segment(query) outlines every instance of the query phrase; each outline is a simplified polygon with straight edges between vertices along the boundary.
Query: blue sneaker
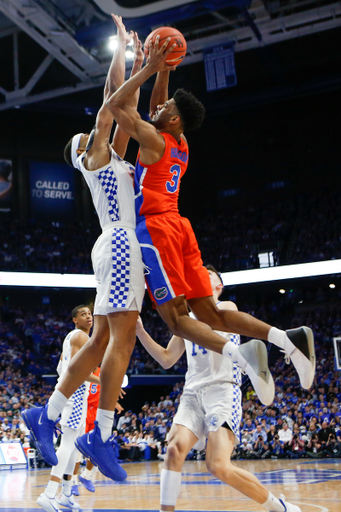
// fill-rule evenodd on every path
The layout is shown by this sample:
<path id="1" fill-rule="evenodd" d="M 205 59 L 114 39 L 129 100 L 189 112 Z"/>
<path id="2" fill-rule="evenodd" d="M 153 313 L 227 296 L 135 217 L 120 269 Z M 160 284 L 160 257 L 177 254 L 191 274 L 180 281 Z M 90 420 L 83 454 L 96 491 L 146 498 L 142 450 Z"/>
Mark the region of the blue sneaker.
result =
<path id="1" fill-rule="evenodd" d="M 31 435 L 40 454 L 46 462 L 52 466 L 58 465 L 58 460 L 54 449 L 53 440 L 53 436 L 56 424 L 59 420 L 55 422 L 48 419 L 47 412 L 47 405 L 44 407 L 38 407 L 24 410 L 22 413 L 22 417 L 27 427 L 30 431 Z"/>
<path id="2" fill-rule="evenodd" d="M 79 496 L 79 492 L 78 485 L 74 484 L 75 485 L 72 485 L 71 489 L 71 493 L 76 496 Z"/>
<path id="3" fill-rule="evenodd" d="M 102 441 L 100 429 L 96 420 L 95 423 L 95 428 L 90 432 L 76 439 L 75 444 L 77 448 L 86 458 L 90 458 L 91 462 L 98 467 L 103 474 L 109 478 L 116 481 L 124 481 L 127 477 L 127 472 L 117 463 L 117 458 L 114 452 L 114 447 L 115 441 L 113 436 L 104 443 Z"/>
<path id="4" fill-rule="evenodd" d="M 87 479 L 83 477 L 80 475 L 79 477 L 79 481 L 83 484 L 86 489 L 91 492 L 95 492 L 95 488 L 93 482 L 89 479 Z"/>

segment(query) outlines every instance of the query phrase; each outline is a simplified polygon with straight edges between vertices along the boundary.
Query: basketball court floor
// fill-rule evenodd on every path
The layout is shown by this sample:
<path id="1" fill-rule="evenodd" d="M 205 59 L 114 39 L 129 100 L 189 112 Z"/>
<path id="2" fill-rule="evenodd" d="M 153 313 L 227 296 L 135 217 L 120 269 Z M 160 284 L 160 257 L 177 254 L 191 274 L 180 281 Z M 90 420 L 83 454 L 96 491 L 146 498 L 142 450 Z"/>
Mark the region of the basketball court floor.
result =
<path id="1" fill-rule="evenodd" d="M 310 460 L 302 459 L 298 461 L 287 460 L 235 461 L 235 464 L 257 475 L 261 482 L 275 495 L 284 494 L 287 500 L 299 506 L 303 512 L 341 512 L 341 459 Z M 80 496 L 76 498 L 83 511 L 113 511 L 117 512 L 129 510 L 138 511 L 159 511 L 159 489 L 161 462 L 141 462 L 123 464 L 128 473 L 128 479 L 120 484 L 112 482 L 97 471 L 95 482 L 95 493 L 90 493 L 80 485 Z M 259 505 L 228 486 L 213 478 L 207 471 L 204 461 L 185 462 L 183 470 L 182 487 L 177 506 L 178 511 L 212 512 L 216 511 L 237 512 L 260 512 L 264 509 Z M 49 477 L 49 470 L 38 470 L 0 470 L 0 512 L 15 512 L 19 511 L 30 512 L 43 510 L 36 504 L 37 497 L 43 492 Z"/>

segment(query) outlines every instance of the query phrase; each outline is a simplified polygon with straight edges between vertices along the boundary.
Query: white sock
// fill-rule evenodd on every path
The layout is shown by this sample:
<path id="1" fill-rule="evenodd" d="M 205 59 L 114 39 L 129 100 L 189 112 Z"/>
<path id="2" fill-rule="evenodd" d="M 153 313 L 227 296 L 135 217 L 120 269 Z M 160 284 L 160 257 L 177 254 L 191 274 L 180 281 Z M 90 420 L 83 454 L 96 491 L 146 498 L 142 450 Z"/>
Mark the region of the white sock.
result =
<path id="1" fill-rule="evenodd" d="M 73 485 L 78 485 L 78 474 L 72 476 L 72 481 Z"/>
<path id="2" fill-rule="evenodd" d="M 92 472 L 86 468 L 85 468 L 82 473 L 82 477 L 86 479 L 91 480 Z"/>
<path id="3" fill-rule="evenodd" d="M 55 481 L 49 480 L 49 481 L 44 492 L 45 492 L 45 494 L 49 499 L 53 499 L 56 496 L 59 484 L 59 483 Z"/>
<path id="4" fill-rule="evenodd" d="M 59 391 L 55 390 L 49 400 L 48 405 L 47 413 L 48 419 L 53 420 L 51 421 L 56 421 L 60 415 L 66 404 L 68 399 Z"/>
<path id="5" fill-rule="evenodd" d="M 98 407 L 96 418 L 99 428 L 100 428 L 102 441 L 105 443 L 108 440 L 112 433 L 113 422 L 114 418 L 114 411 L 99 409 Z"/>
<path id="6" fill-rule="evenodd" d="M 237 355 L 238 351 L 238 346 L 236 346 L 233 342 L 229 341 L 231 342 L 226 342 L 223 348 L 222 352 L 223 356 L 227 357 L 235 363 L 238 363 L 238 359 Z"/>
<path id="7" fill-rule="evenodd" d="M 279 329 L 275 327 L 271 327 L 268 334 L 268 341 L 282 349 L 284 349 L 286 339 L 290 341 L 285 332 L 285 331 Z"/>
<path id="8" fill-rule="evenodd" d="M 62 489 L 62 493 L 66 496 L 68 497 L 71 496 L 71 492 L 72 480 L 64 480 L 63 478 Z"/>
<path id="9" fill-rule="evenodd" d="M 284 512 L 285 508 L 280 502 L 273 494 L 269 492 L 269 495 L 265 503 L 261 505 L 270 512 Z"/>
<path id="10" fill-rule="evenodd" d="M 180 493 L 181 485 L 181 472 L 171 471 L 172 470 L 161 469 L 160 488 L 160 496 L 161 510 L 163 505 L 166 506 L 173 506 L 175 507 L 177 499 Z"/>

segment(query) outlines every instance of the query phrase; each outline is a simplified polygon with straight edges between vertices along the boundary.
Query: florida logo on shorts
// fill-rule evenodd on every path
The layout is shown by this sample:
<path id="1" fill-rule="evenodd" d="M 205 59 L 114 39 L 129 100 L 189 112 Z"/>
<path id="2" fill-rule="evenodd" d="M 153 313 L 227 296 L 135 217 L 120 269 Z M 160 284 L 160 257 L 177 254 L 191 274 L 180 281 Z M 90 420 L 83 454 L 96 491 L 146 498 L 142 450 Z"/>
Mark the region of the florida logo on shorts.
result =
<path id="1" fill-rule="evenodd" d="M 168 291 L 166 287 L 161 287 L 163 288 L 156 289 L 154 292 L 154 296 L 157 300 L 161 300 L 167 296 L 168 292 Z"/>

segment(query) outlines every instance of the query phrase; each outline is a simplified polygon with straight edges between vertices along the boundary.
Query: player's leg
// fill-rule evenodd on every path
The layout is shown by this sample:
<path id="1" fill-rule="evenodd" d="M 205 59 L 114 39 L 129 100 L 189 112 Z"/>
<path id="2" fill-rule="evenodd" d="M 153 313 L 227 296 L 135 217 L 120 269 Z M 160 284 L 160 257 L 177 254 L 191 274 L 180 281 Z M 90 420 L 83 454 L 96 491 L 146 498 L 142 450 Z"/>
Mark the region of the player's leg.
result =
<path id="1" fill-rule="evenodd" d="M 55 389 L 47 405 L 43 408 L 34 408 L 23 411 L 23 418 L 33 437 L 35 444 L 45 461 L 54 466 L 59 463 L 53 447 L 53 434 L 55 426 L 62 411 L 66 404 L 67 400 L 85 380 L 102 359 L 109 341 L 109 329 L 107 317 L 103 315 L 95 315 L 94 320 L 94 330 L 90 339 L 77 354 L 73 357 L 65 374 Z"/>
<path id="2" fill-rule="evenodd" d="M 206 463 L 208 471 L 215 477 L 224 482 L 263 506 L 267 510 L 273 512 L 301 512 L 300 508 L 275 497 L 262 485 L 255 475 L 239 467 L 233 465 L 230 459 L 233 449 L 235 437 L 234 433 L 230 430 L 224 427 L 220 427 L 216 432 L 209 432 L 206 450 Z"/>
<path id="3" fill-rule="evenodd" d="M 74 471 L 72 477 L 72 484 L 71 491 L 74 496 L 79 496 L 78 481 L 78 473 L 80 465 L 82 458 L 82 456 L 79 451 L 78 454 L 75 465 Z"/>
<path id="4" fill-rule="evenodd" d="M 91 492 L 95 492 L 95 488 L 92 479 L 92 471 L 94 467 L 93 463 L 88 458 L 85 468 L 79 477 L 79 481 L 83 484 L 86 489 Z"/>
<path id="5" fill-rule="evenodd" d="M 258 340 L 252 340 L 239 347 L 232 342 L 227 340 L 214 331 L 206 324 L 192 318 L 188 315 L 187 304 L 185 298 L 181 296 L 157 306 L 158 312 L 174 334 L 191 341 L 198 345 L 222 354 L 230 359 L 237 364 L 249 376 L 255 390 L 261 402 L 266 405 L 270 405 L 273 401 L 275 388 L 273 379 L 268 366 L 268 356 L 266 347 L 264 343 Z"/>
<path id="6" fill-rule="evenodd" d="M 173 511 L 175 508 L 177 499 L 180 493 L 181 483 L 181 473 L 182 467 L 188 453 L 198 440 L 194 433 L 186 427 L 182 425 L 173 423 L 170 433 L 168 446 L 164 461 L 164 466 L 161 471 L 160 488 L 160 511 Z"/>
<path id="7" fill-rule="evenodd" d="M 48 512 L 58 512 L 58 504 L 56 500 L 57 490 L 63 476 L 66 472 L 71 454 L 73 453 L 75 448 L 74 443 L 79 433 L 77 430 L 63 426 L 63 432 L 60 445 L 57 451 L 58 464 L 51 469 L 51 476 L 44 492 L 38 497 L 37 502 L 42 508 Z M 76 450 L 72 466 L 71 475 L 73 471 L 77 454 Z M 71 493 L 71 479 L 70 481 L 70 495 Z"/>
<path id="8" fill-rule="evenodd" d="M 84 425 L 80 429 L 76 430 L 72 437 L 73 441 L 73 447 L 69 451 L 69 459 L 63 476 L 62 483 L 62 492 L 58 495 L 56 499 L 58 504 L 64 507 L 71 509 L 79 509 L 80 507 L 79 503 L 75 502 L 74 497 L 72 491 L 72 478 L 76 462 L 79 455 L 79 451 L 77 449 L 74 444 L 75 440 L 79 435 L 84 433 Z M 64 427 L 65 431 L 67 428 Z M 54 467 L 52 471 L 55 469 Z"/>
<path id="9" fill-rule="evenodd" d="M 115 407 L 118 399 L 123 380 L 136 340 L 136 323 L 138 316 L 138 310 L 108 314 L 108 321 L 110 328 L 110 339 L 102 362 L 100 375 L 101 383 L 100 399 L 97 414 L 94 431 L 79 438 L 76 443 L 79 450 L 94 463 L 96 464 L 104 475 L 114 480 L 121 481 L 125 479 L 128 474 L 120 467 L 114 454 L 113 446 L 114 440 L 110 438 L 112 431 Z"/>

